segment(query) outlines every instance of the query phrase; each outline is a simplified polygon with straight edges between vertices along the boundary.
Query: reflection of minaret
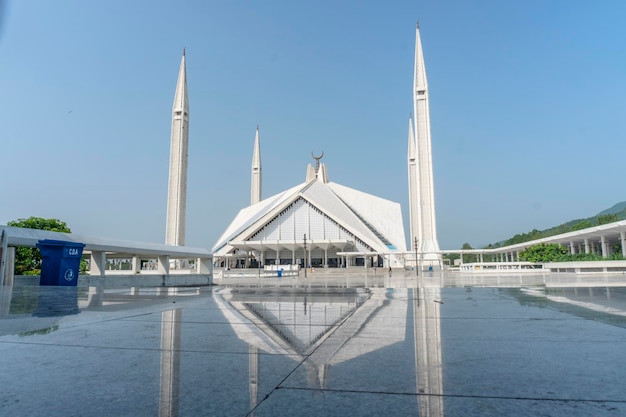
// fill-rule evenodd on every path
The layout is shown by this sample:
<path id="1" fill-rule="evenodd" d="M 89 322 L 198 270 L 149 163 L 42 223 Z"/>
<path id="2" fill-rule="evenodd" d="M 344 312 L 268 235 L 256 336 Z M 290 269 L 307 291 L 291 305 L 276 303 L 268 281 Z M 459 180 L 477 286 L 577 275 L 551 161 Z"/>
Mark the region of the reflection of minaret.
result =
<path id="1" fill-rule="evenodd" d="M 262 176 L 260 148 L 259 128 L 257 125 L 253 152 L 251 176 L 251 205 L 258 203 L 262 197 Z"/>
<path id="2" fill-rule="evenodd" d="M 414 309 L 414 332 L 416 375 L 419 411 L 419 416 L 438 417 L 444 416 L 443 401 L 443 379 L 442 374 L 440 304 L 434 300 L 440 301 L 440 286 L 422 287 L 414 289 L 413 305 Z"/>
<path id="3" fill-rule="evenodd" d="M 185 242 L 186 200 L 188 152 L 189 111 L 186 74 L 186 68 L 185 51 L 183 51 L 172 112 L 172 121 L 168 197 L 165 243 L 171 245 L 184 246 Z"/>
<path id="4" fill-rule="evenodd" d="M 414 102 L 415 127 L 414 131 L 416 143 L 417 173 L 411 180 L 417 182 L 417 207 L 411 206 L 411 245 L 417 236 L 419 243 L 419 251 L 424 254 L 422 259 L 429 260 L 437 260 L 441 257 L 437 253 L 439 249 L 436 230 L 432 158 L 430 123 L 428 95 L 428 87 L 419 29 L 417 25 L 416 34 L 414 88 L 413 94 Z"/>
<path id="5" fill-rule="evenodd" d="M 256 408 L 258 401 L 258 384 L 259 374 L 258 376 L 259 368 L 259 355 L 258 348 L 250 343 L 249 348 L 249 383 L 250 405 L 250 410 L 254 410 Z M 248 414 L 252 417 L 253 415 L 253 411 L 252 414 Z"/>
<path id="6" fill-rule="evenodd" d="M 181 327 L 182 315 L 182 309 L 176 309 L 162 312 L 161 345 L 160 391 L 159 404 L 159 417 L 174 417 L 178 416 L 179 402 L 180 360 Z"/>

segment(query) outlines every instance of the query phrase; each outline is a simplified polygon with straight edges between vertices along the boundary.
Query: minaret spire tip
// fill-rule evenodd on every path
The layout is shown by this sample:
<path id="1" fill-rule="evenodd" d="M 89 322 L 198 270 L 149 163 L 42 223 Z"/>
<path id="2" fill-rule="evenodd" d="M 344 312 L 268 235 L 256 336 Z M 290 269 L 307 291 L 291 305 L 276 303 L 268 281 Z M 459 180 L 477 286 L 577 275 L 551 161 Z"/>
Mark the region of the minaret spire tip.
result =
<path id="1" fill-rule="evenodd" d="M 182 56 L 185 57 L 186 52 L 186 48 L 183 48 Z"/>

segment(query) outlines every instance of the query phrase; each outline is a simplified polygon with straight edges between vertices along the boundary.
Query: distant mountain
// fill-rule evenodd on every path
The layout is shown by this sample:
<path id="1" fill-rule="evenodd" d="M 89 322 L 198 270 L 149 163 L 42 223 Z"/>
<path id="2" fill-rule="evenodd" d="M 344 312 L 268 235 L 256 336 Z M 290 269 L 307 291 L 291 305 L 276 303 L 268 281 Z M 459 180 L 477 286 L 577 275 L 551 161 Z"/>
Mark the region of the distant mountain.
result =
<path id="1" fill-rule="evenodd" d="M 609 214 L 617 214 L 620 219 L 620 220 L 625 219 L 626 219 L 626 201 L 619 203 L 616 204 L 612 207 L 601 212 L 597 215 L 595 217 L 602 215 Z"/>
<path id="2" fill-rule="evenodd" d="M 489 245 L 488 247 L 493 247 L 506 246 L 565 233 L 609 222 L 617 221 L 626 219 L 626 201 L 615 204 L 610 208 L 602 211 L 594 216 L 582 219 L 575 219 L 551 228 L 540 230 L 534 229 L 527 233 L 518 234 L 509 239 Z"/>

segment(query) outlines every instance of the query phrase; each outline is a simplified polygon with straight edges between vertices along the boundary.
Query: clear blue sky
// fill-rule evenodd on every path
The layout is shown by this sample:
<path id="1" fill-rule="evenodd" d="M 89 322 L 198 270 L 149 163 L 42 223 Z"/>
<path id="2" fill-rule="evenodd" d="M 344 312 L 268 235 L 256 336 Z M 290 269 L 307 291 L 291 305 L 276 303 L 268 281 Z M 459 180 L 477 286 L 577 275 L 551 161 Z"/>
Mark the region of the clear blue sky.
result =
<path id="1" fill-rule="evenodd" d="M 164 240 L 172 104 L 182 48 L 187 50 L 190 120 L 187 245 L 210 248 L 238 211 L 249 203 L 252 147 L 257 123 L 261 133 L 264 198 L 304 181 L 311 151 L 324 152 L 330 180 L 401 203 L 407 224 L 408 212 L 406 151 L 408 116 L 411 111 L 415 20 L 419 20 L 430 88 L 433 160 L 438 232 L 441 249 L 459 248 L 465 241 L 477 247 L 537 228 L 542 229 L 574 218 L 587 217 L 626 199 L 625 171 L 626 1 L 542 1 L 460 0 L 398 1 L 158 1 L 4 0 L 0 30 L 0 224 L 29 215 L 64 219 L 75 233 L 157 242 Z"/>

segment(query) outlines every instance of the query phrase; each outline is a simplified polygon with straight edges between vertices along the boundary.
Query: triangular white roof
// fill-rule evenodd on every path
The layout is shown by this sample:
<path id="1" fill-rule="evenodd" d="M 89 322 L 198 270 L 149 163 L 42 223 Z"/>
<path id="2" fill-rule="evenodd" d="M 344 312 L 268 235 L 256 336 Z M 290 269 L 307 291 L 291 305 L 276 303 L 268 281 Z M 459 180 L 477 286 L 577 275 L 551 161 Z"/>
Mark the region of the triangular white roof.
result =
<path id="1" fill-rule="evenodd" d="M 354 210 L 384 236 L 395 246 L 397 250 L 406 251 L 406 244 L 400 204 L 332 182 L 326 184 L 333 192 Z"/>
<path id="2" fill-rule="evenodd" d="M 228 241 L 245 241 L 262 228 L 293 202 L 301 198 L 318 209 L 326 216 L 336 222 L 359 239 L 378 252 L 405 251 L 406 245 L 400 204 L 334 183 L 326 183 L 314 178 L 311 182 L 301 184 L 242 209 L 215 244 L 212 250 L 216 256 L 229 252 Z"/>
<path id="3" fill-rule="evenodd" d="M 253 205 L 247 207 L 239 211 L 237 215 L 224 232 L 213 247 L 211 252 L 216 252 L 230 240 L 232 240 L 277 206 L 282 204 L 286 200 L 301 189 L 303 185 L 302 184 L 275 195 L 267 198 Z"/>

